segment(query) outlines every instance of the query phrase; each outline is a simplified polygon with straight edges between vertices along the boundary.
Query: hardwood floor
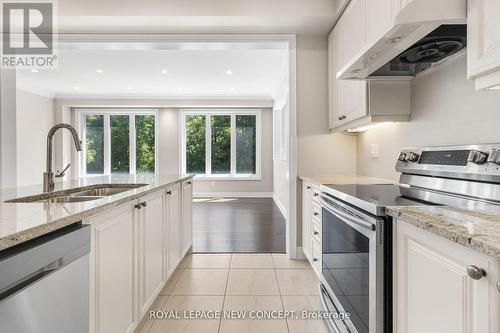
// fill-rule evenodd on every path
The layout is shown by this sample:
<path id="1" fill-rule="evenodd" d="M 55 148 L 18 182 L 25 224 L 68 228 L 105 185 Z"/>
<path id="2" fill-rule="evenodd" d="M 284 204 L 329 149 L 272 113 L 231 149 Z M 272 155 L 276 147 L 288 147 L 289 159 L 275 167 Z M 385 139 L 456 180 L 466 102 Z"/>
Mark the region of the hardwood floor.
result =
<path id="1" fill-rule="evenodd" d="M 206 252 L 282 252 L 286 252 L 286 225 L 285 220 L 279 209 L 271 198 L 237 198 L 203 199 L 194 199 L 193 210 L 193 252 L 201 253 Z"/>

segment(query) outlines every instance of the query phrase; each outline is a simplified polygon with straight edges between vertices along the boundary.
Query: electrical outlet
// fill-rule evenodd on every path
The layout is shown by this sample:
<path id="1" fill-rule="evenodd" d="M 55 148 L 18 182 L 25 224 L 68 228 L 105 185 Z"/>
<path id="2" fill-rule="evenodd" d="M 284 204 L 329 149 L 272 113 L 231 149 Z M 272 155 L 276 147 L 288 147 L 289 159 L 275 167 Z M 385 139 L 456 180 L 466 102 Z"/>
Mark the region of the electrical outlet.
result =
<path id="1" fill-rule="evenodd" d="M 371 144 L 370 149 L 370 157 L 373 158 L 379 158 L 379 144 Z"/>

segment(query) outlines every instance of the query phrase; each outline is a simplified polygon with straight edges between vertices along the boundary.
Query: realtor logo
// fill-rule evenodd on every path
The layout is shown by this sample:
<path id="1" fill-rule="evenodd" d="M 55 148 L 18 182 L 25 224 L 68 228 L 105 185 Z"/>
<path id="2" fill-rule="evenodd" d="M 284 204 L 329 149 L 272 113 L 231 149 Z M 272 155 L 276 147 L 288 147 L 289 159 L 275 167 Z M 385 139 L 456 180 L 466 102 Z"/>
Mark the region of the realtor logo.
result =
<path id="1" fill-rule="evenodd" d="M 2 67 L 29 68 L 40 68 L 54 67 L 54 63 L 57 58 L 54 53 L 54 40 L 56 35 L 54 31 L 55 22 L 54 7 L 54 2 L 19 2 L 3 1 L 2 6 L 2 59 L 1 63 Z"/>

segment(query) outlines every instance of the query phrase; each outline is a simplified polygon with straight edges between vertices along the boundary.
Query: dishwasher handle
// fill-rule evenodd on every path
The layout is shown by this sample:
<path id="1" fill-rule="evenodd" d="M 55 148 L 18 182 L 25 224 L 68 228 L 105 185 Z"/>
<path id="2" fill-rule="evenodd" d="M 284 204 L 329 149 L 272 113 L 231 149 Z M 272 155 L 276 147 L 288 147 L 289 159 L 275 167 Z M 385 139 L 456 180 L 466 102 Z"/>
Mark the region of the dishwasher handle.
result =
<path id="1" fill-rule="evenodd" d="M 8 298 L 31 285 L 63 267 L 82 257 L 90 252 L 90 225 L 83 225 L 79 221 L 78 223 L 72 225 L 0 252 L 0 302 Z"/>

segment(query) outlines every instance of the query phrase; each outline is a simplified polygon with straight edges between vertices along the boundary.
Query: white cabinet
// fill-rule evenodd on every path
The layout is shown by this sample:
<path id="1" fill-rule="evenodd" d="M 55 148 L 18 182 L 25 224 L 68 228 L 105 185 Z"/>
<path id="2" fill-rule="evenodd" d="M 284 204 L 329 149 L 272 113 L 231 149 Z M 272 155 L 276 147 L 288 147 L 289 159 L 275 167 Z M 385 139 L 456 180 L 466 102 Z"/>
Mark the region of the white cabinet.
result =
<path id="1" fill-rule="evenodd" d="M 193 189 L 191 180 L 182 183 L 182 238 L 182 257 L 188 252 L 192 245 L 193 236 L 192 233 L 192 195 Z"/>
<path id="2" fill-rule="evenodd" d="M 140 254 L 139 261 L 139 302 L 140 300 L 139 316 L 142 317 L 150 306 L 161 289 L 164 276 L 164 236 L 164 191 L 161 191 L 140 199 L 140 201 L 137 205 L 138 209 L 138 229 Z"/>
<path id="3" fill-rule="evenodd" d="M 168 249 L 165 256 L 167 260 L 166 263 L 166 276 L 169 276 L 174 271 L 181 259 L 181 236 L 180 191 L 180 185 L 178 184 L 168 188 L 166 192 L 166 224 L 168 228 L 167 236 L 168 240 Z"/>
<path id="4" fill-rule="evenodd" d="M 312 257 L 312 239 L 310 235 L 311 234 L 312 216 L 312 184 L 308 182 L 303 181 L 302 190 L 302 249 L 304 254 L 306 258 L 310 261 Z"/>
<path id="5" fill-rule="evenodd" d="M 500 22 L 499 18 L 500 10 L 500 1 L 496 0 L 467 0 L 467 46 L 468 78 L 475 79 L 476 89 L 482 89 L 496 87 L 500 86 Z"/>
<path id="6" fill-rule="evenodd" d="M 310 263 L 317 275 L 321 276 L 321 222 L 321 209 L 319 196 L 320 194 L 319 186 L 303 180 L 302 189 L 302 246 L 303 252 L 306 258 Z"/>
<path id="7" fill-rule="evenodd" d="M 373 0 L 369 5 L 363 0 L 358 0 L 351 3 L 329 36 L 329 125 L 331 130 L 338 131 L 356 128 L 378 122 L 388 122 L 409 121 L 411 112 L 411 81 L 371 81 L 339 80 L 336 76 L 337 72 L 353 58 L 363 48 L 366 38 L 364 23 L 365 9 L 374 7 Z M 386 28 L 387 22 L 372 28 L 382 30 Z M 385 11 L 389 7 L 385 2 L 379 4 L 385 6 Z"/>
<path id="8" fill-rule="evenodd" d="M 133 331 L 155 299 L 172 273 L 177 267 L 181 259 L 181 245 L 186 245 L 191 242 L 191 214 L 192 192 L 190 180 L 183 183 L 183 193 L 181 198 L 181 184 L 176 184 L 166 189 L 162 189 L 100 214 L 88 218 L 85 222 L 91 225 L 90 281 L 90 333 L 128 333 Z M 183 217 L 181 230 L 181 216 Z"/>
<path id="9" fill-rule="evenodd" d="M 431 333 L 454 332 L 481 333 L 500 333 L 500 294 L 495 285 L 500 279 L 500 262 L 401 221 L 395 224 L 396 228 L 395 239 L 395 275 L 394 294 L 395 332 L 402 333 Z M 468 276 L 467 269 L 471 264 L 485 270 L 486 276 L 478 280 L 474 280 Z"/>
<path id="10" fill-rule="evenodd" d="M 135 242 L 135 230 L 136 210 L 134 206 L 135 202 L 131 204 L 127 204 L 106 213 L 90 218 L 89 221 L 92 225 L 91 264 L 90 270 L 91 274 L 90 292 L 90 333 L 124 333 L 133 331 L 137 321 L 135 300 L 136 288 L 135 280 L 136 268 L 136 255 L 134 247 Z"/>

